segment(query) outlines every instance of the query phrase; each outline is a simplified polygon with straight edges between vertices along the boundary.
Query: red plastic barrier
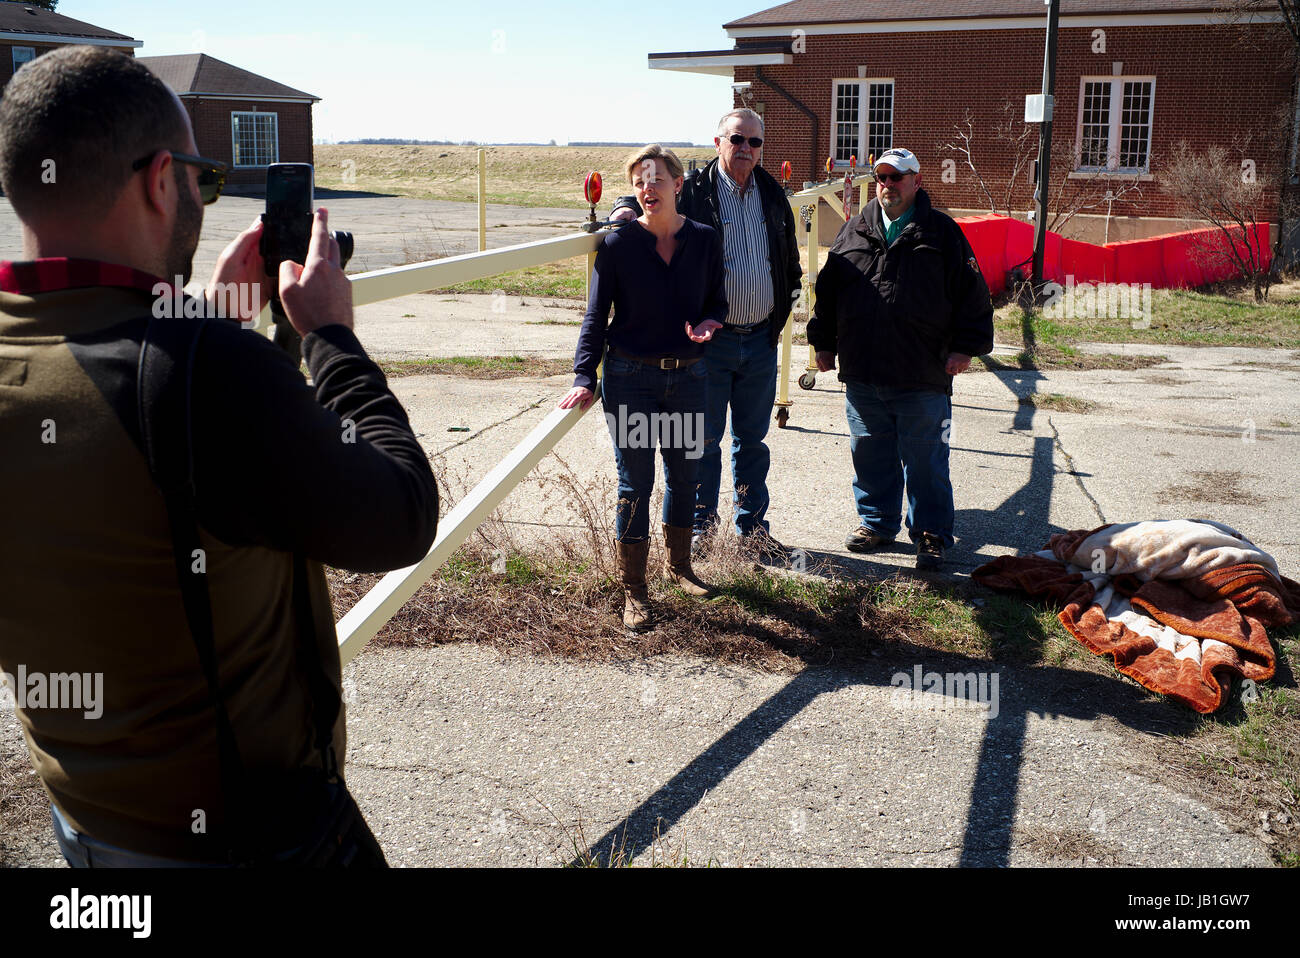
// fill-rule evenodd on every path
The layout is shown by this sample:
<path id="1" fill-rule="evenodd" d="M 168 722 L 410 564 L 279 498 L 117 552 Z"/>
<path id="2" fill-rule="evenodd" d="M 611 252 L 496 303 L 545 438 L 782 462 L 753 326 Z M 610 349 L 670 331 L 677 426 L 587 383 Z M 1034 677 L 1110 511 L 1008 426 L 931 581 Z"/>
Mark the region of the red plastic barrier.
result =
<path id="1" fill-rule="evenodd" d="M 1012 220 L 1008 225 L 1005 254 L 1006 269 L 1012 269 L 1020 265 L 1028 276 L 1033 252 L 1033 226 L 1017 220 Z"/>
<path id="2" fill-rule="evenodd" d="M 1113 243 L 1109 245 L 1115 256 L 1115 281 L 1122 284 L 1150 283 L 1154 289 L 1167 287 L 1164 270 L 1163 245 L 1159 238 L 1152 238 Z"/>
<path id="3" fill-rule="evenodd" d="M 1152 288 L 1194 287 L 1235 277 L 1239 272 L 1229 258 L 1209 252 L 1215 247 L 1222 248 L 1227 239 L 1214 227 L 1107 244 L 1103 246 L 1065 239 L 1057 233 L 1047 231 L 1044 252 L 1044 278 L 1063 284 L 1072 275 L 1076 283 L 1150 284 Z M 987 214 L 958 220 L 974 251 L 991 293 L 1005 291 L 1005 272 L 1019 265 L 1028 273 L 1033 250 L 1033 225 L 1002 216 Z M 1262 222 L 1254 227 L 1254 241 L 1259 243 L 1265 268 L 1271 262 L 1270 225 Z M 1235 229 L 1236 243 L 1244 244 L 1243 231 Z"/>
<path id="4" fill-rule="evenodd" d="M 1005 289 L 1004 275 L 1006 268 L 1004 257 L 1007 227 L 1012 221 L 1006 217 L 987 214 L 982 216 L 964 218 L 959 221 L 965 235 L 975 254 L 982 273 L 991 293 L 999 293 Z"/>
<path id="5" fill-rule="evenodd" d="M 1073 275 L 1077 281 L 1117 283 L 1116 254 L 1112 247 L 1102 246 L 1066 239 L 1061 240 L 1061 270 L 1067 276 Z"/>

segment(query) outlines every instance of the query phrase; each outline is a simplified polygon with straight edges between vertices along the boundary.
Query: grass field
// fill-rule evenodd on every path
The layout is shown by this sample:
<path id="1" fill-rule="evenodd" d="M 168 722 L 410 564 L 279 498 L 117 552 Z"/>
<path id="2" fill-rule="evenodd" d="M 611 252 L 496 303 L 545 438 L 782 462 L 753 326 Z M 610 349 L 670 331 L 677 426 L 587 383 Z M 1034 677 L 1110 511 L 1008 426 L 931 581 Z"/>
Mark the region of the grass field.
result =
<path id="1" fill-rule="evenodd" d="M 316 185 L 321 188 L 366 191 L 429 199 L 476 202 L 478 186 L 477 147 L 445 146 L 392 146 L 361 144 L 315 145 Z M 589 171 L 600 171 L 604 182 L 603 210 L 615 196 L 630 193 L 622 163 L 632 148 L 596 147 L 487 146 L 486 151 L 487 202 L 534 207 L 589 209 L 582 196 L 584 178 Z M 716 156 L 714 147 L 673 150 L 685 165 L 693 159 L 703 163 Z"/>

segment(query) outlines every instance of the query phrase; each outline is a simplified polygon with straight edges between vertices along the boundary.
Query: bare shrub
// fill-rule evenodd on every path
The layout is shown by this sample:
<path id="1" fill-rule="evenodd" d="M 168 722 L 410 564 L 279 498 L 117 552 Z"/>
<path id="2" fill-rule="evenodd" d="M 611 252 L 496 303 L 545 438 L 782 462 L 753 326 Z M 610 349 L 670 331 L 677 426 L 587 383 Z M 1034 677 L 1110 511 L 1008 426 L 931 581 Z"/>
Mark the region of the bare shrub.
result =
<path id="1" fill-rule="evenodd" d="M 1253 289 L 1255 302 L 1265 302 L 1272 279 L 1268 233 L 1267 201 L 1274 188 L 1271 177 L 1243 164 L 1239 149 L 1231 150 L 1217 144 L 1198 152 L 1180 140 L 1161 174 L 1168 192 L 1176 198 L 1187 218 L 1201 220 L 1210 224 L 1212 231 L 1194 250 L 1201 265 L 1230 265 Z"/>

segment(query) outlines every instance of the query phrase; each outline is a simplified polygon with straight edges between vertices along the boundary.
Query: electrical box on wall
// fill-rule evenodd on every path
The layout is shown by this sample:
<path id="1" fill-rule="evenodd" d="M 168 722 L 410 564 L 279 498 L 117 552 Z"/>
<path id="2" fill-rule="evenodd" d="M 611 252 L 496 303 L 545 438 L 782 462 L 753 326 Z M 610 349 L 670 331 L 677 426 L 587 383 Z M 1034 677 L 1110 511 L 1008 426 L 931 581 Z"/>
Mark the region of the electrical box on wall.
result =
<path id="1" fill-rule="evenodd" d="M 1025 112 L 1025 123 L 1037 123 L 1050 122 L 1052 118 L 1054 97 L 1050 95 L 1038 94 L 1026 95 Z"/>

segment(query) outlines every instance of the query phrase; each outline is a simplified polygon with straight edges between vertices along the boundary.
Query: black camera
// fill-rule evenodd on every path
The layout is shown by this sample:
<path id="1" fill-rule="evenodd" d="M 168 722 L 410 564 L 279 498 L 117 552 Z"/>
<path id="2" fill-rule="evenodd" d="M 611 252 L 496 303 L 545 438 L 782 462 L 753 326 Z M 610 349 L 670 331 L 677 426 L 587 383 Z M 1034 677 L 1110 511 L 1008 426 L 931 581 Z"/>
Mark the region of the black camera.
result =
<path id="1" fill-rule="evenodd" d="M 266 276 L 278 277 L 280 263 L 286 260 L 304 264 L 309 247 L 314 210 L 313 165 L 304 163 L 279 163 L 268 166 L 266 186 L 266 211 L 261 215 L 264 226 L 260 248 L 264 259 Z M 329 234 L 339 245 L 342 266 L 346 266 L 353 252 L 354 242 L 351 232 L 334 230 Z"/>
<path id="2" fill-rule="evenodd" d="M 288 321 L 278 294 L 278 276 L 281 263 L 287 260 L 304 265 L 309 248 L 314 211 L 314 172 L 311 163 L 279 163 L 268 166 L 266 189 L 266 211 L 262 214 L 263 230 L 260 245 L 266 275 L 272 278 L 270 304 L 275 323 L 274 342 L 297 362 L 301 356 L 301 338 Z M 353 236 L 350 232 L 334 230 L 329 234 L 339 245 L 341 266 L 346 266 L 354 250 Z"/>

